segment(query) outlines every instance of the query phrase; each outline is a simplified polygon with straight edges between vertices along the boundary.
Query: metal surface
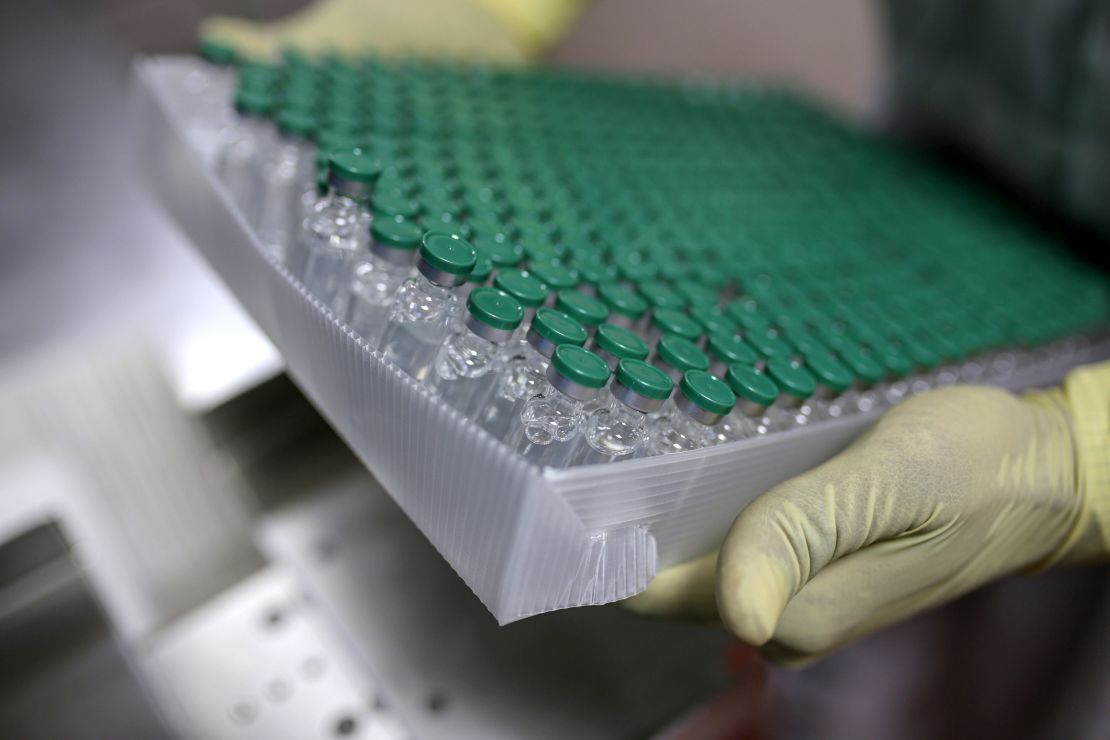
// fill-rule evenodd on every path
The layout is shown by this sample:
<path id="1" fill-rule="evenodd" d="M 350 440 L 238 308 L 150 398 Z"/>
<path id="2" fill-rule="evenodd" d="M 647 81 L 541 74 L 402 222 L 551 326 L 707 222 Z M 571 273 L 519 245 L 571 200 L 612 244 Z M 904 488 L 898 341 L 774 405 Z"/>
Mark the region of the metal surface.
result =
<path id="1" fill-rule="evenodd" d="M 326 611 L 360 665 L 389 689 L 391 701 L 420 738 L 633 738 L 648 735 L 728 683 L 721 652 L 729 639 L 718 629 L 645 620 L 614 606 L 557 612 L 501 627 L 368 473 L 354 468 L 332 488 L 270 517 L 261 529 L 260 544 L 273 562 L 296 573 L 316 604 Z"/>
<path id="2" fill-rule="evenodd" d="M 125 647 L 119 643 L 79 565 L 73 561 L 61 530 L 47 521 L 0 541 L 0 655 L 4 664 L 0 674 L 0 735 L 21 740 L 52 740 L 56 738 L 140 738 L 155 740 L 170 736 L 155 706 L 150 702 L 130 664 Z"/>
<path id="3" fill-rule="evenodd" d="M 304 740 L 350 736 L 380 740 L 399 740 L 410 736 L 403 720 L 394 712 L 376 684 L 350 666 L 344 647 L 333 638 L 317 607 L 304 599 L 296 580 L 276 569 L 266 569 L 247 579 L 151 638 L 140 664 L 172 727 L 183 737 L 210 740 L 272 740 L 282 738 Z"/>

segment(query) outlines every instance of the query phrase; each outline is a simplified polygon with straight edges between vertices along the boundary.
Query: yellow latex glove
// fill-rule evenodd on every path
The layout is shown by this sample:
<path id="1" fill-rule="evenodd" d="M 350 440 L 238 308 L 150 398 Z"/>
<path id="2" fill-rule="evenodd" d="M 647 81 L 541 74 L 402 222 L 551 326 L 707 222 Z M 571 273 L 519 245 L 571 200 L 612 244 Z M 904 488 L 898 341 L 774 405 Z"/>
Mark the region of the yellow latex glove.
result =
<path id="1" fill-rule="evenodd" d="M 807 660 L 1014 571 L 1107 557 L 1110 552 L 1110 367 L 1109 363 L 1073 371 L 1062 389 L 1018 395 L 987 387 L 955 387 L 919 396 L 892 409 L 848 449 L 826 463 L 763 494 L 737 517 L 720 551 L 661 573 L 647 591 L 628 602 L 636 611 L 675 616 L 712 617 L 714 591 L 722 622 L 745 643 L 768 646 L 769 658 Z"/>
<path id="2" fill-rule="evenodd" d="M 230 46 L 242 56 L 259 60 L 274 59 L 287 47 L 310 55 L 331 52 L 352 55 L 372 53 L 383 56 L 398 55 L 518 63 L 532 60 L 544 51 L 572 24 L 586 4 L 583 0 L 371 0 L 319 0 L 298 12 L 278 21 L 262 23 L 221 16 L 210 17 L 201 24 L 200 37 Z"/>

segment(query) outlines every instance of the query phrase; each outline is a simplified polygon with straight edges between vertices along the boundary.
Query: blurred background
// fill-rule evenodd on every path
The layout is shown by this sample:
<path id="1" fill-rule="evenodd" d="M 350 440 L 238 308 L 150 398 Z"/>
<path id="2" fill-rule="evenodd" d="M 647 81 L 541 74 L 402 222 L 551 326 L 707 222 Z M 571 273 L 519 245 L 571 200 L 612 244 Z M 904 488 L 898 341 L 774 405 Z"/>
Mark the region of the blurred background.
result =
<path id="1" fill-rule="evenodd" d="M 134 55 L 191 53 L 200 21 L 214 13 L 263 20 L 295 12 L 301 2 L 44 0 L 0 7 L 0 335 L 0 705 L 2 735 L 21 738 L 540 737 L 1110 737 L 1110 636 L 1110 597 L 1104 571 L 1079 569 L 1006 582 L 892 629 L 802 672 L 773 669 L 715 628 L 647 621 L 613 606 L 548 614 L 501 628 L 363 469 L 282 371 L 281 358 L 133 175 L 128 88 Z M 796 0 L 598 0 L 543 56 L 554 65 L 780 81 L 800 87 L 864 126 L 892 126 L 916 136 L 937 128 L 927 93 L 907 101 L 892 90 L 907 61 L 891 49 L 891 26 L 912 41 L 925 27 L 865 0 L 821 4 Z M 1041 181 L 1036 140 L 1026 136 L 1003 176 L 1020 193 Z M 987 163 L 999 154 L 972 145 L 983 136 L 1009 143 L 1005 133 L 970 120 L 953 139 Z M 1077 226 L 1081 248 L 1105 258 L 1104 242 Z M 1102 206 L 1080 203 L 1074 212 L 1105 214 L 1104 189 Z"/>

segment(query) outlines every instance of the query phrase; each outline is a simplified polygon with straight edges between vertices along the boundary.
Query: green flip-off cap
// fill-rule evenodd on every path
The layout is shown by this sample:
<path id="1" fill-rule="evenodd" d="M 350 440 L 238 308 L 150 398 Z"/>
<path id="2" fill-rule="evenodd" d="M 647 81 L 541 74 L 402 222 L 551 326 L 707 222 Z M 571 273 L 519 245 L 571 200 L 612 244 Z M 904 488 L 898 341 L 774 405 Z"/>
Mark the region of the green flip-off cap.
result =
<path id="1" fill-rule="evenodd" d="M 805 361 L 806 367 L 814 376 L 819 384 L 829 389 L 835 393 L 840 393 L 850 387 L 854 379 L 851 370 L 830 354 L 819 353 L 812 356 L 806 356 Z"/>
<path id="2" fill-rule="evenodd" d="M 962 354 L 962 350 L 959 345 L 942 332 L 932 331 L 922 338 L 927 346 L 933 349 L 940 357 L 945 362 L 956 362 Z"/>
<path id="3" fill-rule="evenodd" d="M 875 353 L 875 359 L 882 364 L 889 375 L 895 378 L 901 378 L 911 373 L 914 367 L 913 363 L 909 356 L 898 347 L 889 343 L 884 343 L 877 347 L 873 348 Z"/>
<path id="4" fill-rule="evenodd" d="M 553 262 L 558 262 L 561 258 L 561 251 L 550 241 L 524 235 L 517 241 L 524 253 L 525 257 L 529 264 L 539 264 Z"/>
<path id="5" fill-rule="evenodd" d="M 335 175 L 349 181 L 366 184 L 371 184 L 380 176 L 382 169 L 380 160 L 360 148 L 354 148 L 349 150 L 335 151 L 330 154 L 328 162 L 329 170 Z"/>
<path id="6" fill-rule="evenodd" d="M 648 307 L 647 303 L 643 298 L 633 291 L 617 284 L 606 284 L 598 287 L 598 296 L 606 305 L 612 313 L 634 320 L 638 319 L 646 312 Z"/>
<path id="7" fill-rule="evenodd" d="M 582 283 L 592 286 L 596 289 L 603 285 L 614 283 L 618 277 L 616 270 L 614 266 L 591 260 L 580 260 L 576 259 L 572 263 L 573 268 L 577 271 Z"/>
<path id="8" fill-rule="evenodd" d="M 792 333 L 787 338 L 787 344 L 803 356 L 808 357 L 820 355 L 827 355 L 831 354 L 831 350 L 823 343 L 814 336 L 806 334 Z"/>
<path id="9" fill-rule="evenodd" d="M 763 407 L 771 406 L 778 396 L 779 390 L 776 384 L 765 374 L 759 372 L 747 363 L 735 363 L 729 366 L 725 379 L 735 394 L 739 397 Z"/>
<path id="10" fill-rule="evenodd" d="M 638 292 L 647 302 L 651 309 L 655 310 L 662 309 L 668 309 L 681 310 L 685 304 L 683 297 L 662 282 L 653 280 L 637 285 Z"/>
<path id="11" fill-rule="evenodd" d="M 705 334 L 710 335 L 722 332 L 732 334 L 736 324 L 720 310 L 714 307 L 703 305 L 692 305 L 688 310 L 689 316 L 700 324 Z"/>
<path id="12" fill-rule="evenodd" d="M 898 340 L 904 353 L 909 357 L 916 367 L 926 371 L 932 370 L 938 366 L 940 362 L 940 358 L 938 354 L 926 344 L 911 338 L 902 338 Z"/>
<path id="13" fill-rule="evenodd" d="M 268 116 L 273 109 L 274 103 L 272 95 L 267 90 L 239 88 L 234 101 L 234 106 L 239 113 L 251 116 Z"/>
<path id="14" fill-rule="evenodd" d="M 599 326 L 595 334 L 593 342 L 595 347 L 605 351 L 620 359 L 635 359 L 642 360 L 646 359 L 650 351 L 648 345 L 636 334 L 620 326 L 606 323 Z"/>
<path id="15" fill-rule="evenodd" d="M 750 312 L 742 310 L 731 310 L 727 313 L 743 328 L 745 334 L 766 334 L 771 328 L 771 324 L 762 314 Z"/>
<path id="16" fill-rule="evenodd" d="M 480 287 L 474 289 L 470 294 L 467 301 L 467 306 L 471 316 L 482 323 L 495 329 L 511 331 L 517 328 L 523 320 L 524 310 L 521 304 L 511 296 L 494 288 Z"/>
<path id="17" fill-rule="evenodd" d="M 413 222 L 402 219 L 391 219 L 380 218 L 374 220 L 370 228 L 370 233 L 374 242 L 398 249 L 415 250 L 421 246 L 424 231 L 420 226 Z"/>
<path id="18" fill-rule="evenodd" d="M 278 116 L 276 122 L 278 128 L 282 133 L 300 137 L 309 138 L 313 136 L 317 126 L 316 118 L 311 112 L 297 109 L 284 109 Z"/>
<path id="19" fill-rule="evenodd" d="M 526 307 L 535 308 L 542 305 L 545 301 L 549 292 L 544 284 L 529 273 L 516 269 L 498 270 L 494 280 L 494 286 L 504 291 L 515 298 Z"/>
<path id="20" fill-rule="evenodd" d="M 842 362 L 848 367 L 861 382 L 868 386 L 873 385 L 881 381 L 886 372 L 884 367 L 869 353 L 865 353 L 859 345 L 848 345 L 838 353 Z"/>
<path id="21" fill-rule="evenodd" d="M 441 272 L 457 276 L 467 276 L 474 267 L 476 260 L 476 252 L 467 240 L 458 237 L 448 236 L 438 233 L 430 232 L 425 234 L 420 251 L 420 258 L 426 263 Z"/>
<path id="22" fill-rule="evenodd" d="M 572 344 L 561 344 L 555 349 L 551 359 L 552 368 L 564 378 L 580 386 L 588 388 L 600 388 L 605 386 L 610 376 L 610 369 L 603 360 L 595 354 L 579 346 Z"/>
<path id="23" fill-rule="evenodd" d="M 538 308 L 531 322 L 530 329 L 549 341 L 556 345 L 567 344 L 581 346 L 585 344 L 588 336 L 586 330 L 574 319 L 562 312 L 551 308 Z"/>
<path id="24" fill-rule="evenodd" d="M 604 322 L 608 315 L 608 309 L 600 300 L 572 288 L 565 288 L 557 292 L 555 307 L 571 316 L 587 327 L 594 327 Z"/>
<path id="25" fill-rule="evenodd" d="M 799 399 L 809 398 L 815 391 L 817 386 L 817 381 L 813 374 L 804 368 L 791 363 L 784 357 L 772 357 L 767 360 L 765 371 L 782 391 Z"/>
<path id="26" fill-rule="evenodd" d="M 219 65 L 228 65 L 233 64 L 236 60 L 238 55 L 234 48 L 228 44 L 210 38 L 202 37 L 198 40 L 197 51 L 200 56 L 211 63 Z"/>
<path id="27" fill-rule="evenodd" d="M 735 363 L 740 363 L 751 366 L 757 362 L 758 356 L 754 350 L 730 331 L 721 331 L 709 335 L 706 344 L 706 348 L 709 355 L 713 360 L 729 365 Z"/>
<path id="28" fill-rule="evenodd" d="M 695 280 L 682 280 L 676 284 L 674 290 L 684 301 L 688 306 L 696 306 L 713 307 L 717 305 L 718 299 L 716 291 Z"/>
<path id="29" fill-rule="evenodd" d="M 745 333 L 745 337 L 751 347 L 763 357 L 769 359 L 774 357 L 787 358 L 793 353 L 790 346 L 781 339 L 765 330 Z"/>
<path id="30" fill-rule="evenodd" d="M 673 383 L 669 376 L 658 368 L 638 359 L 621 359 L 617 366 L 616 381 L 633 392 L 648 399 L 662 401 L 668 399 L 673 390 Z"/>
<path id="31" fill-rule="evenodd" d="M 694 277 L 707 287 L 715 291 L 722 289 L 729 283 L 730 278 L 727 272 L 719 268 L 719 266 L 707 263 L 701 263 L 694 266 L 691 271 Z"/>
<path id="32" fill-rule="evenodd" d="M 639 284 L 652 280 L 658 273 L 657 265 L 634 253 L 625 253 L 618 256 L 614 263 L 617 269 L 619 276 L 633 284 Z"/>
<path id="33" fill-rule="evenodd" d="M 496 267 L 513 267 L 523 261 L 524 255 L 523 247 L 507 240 L 486 234 L 474 237 L 472 243 L 477 250 L 488 257 Z"/>
<path id="34" fill-rule="evenodd" d="M 481 284 L 486 282 L 492 273 L 493 265 L 489 258 L 479 253 L 476 259 L 475 265 L 468 277 L 468 282 Z"/>
<path id="35" fill-rule="evenodd" d="M 658 308 L 652 312 L 651 321 L 652 326 L 662 335 L 673 334 L 681 336 L 695 342 L 701 335 L 701 327 L 697 322 L 679 310 L 666 308 Z"/>
<path id="36" fill-rule="evenodd" d="M 690 370 L 685 372 L 679 385 L 682 395 L 689 401 L 702 410 L 723 416 L 730 412 L 736 403 L 736 396 L 726 383 L 715 376 L 703 370 Z"/>
<path id="37" fill-rule="evenodd" d="M 529 261 L 527 270 L 552 290 L 559 290 L 575 287 L 578 283 L 578 273 L 556 261 Z"/>
<path id="38" fill-rule="evenodd" d="M 376 216 L 399 217 L 410 219 L 417 217 L 420 210 L 420 205 L 418 201 L 408 197 L 402 192 L 395 189 L 382 189 L 378 187 L 371 198 L 371 208 Z"/>
<path id="39" fill-rule="evenodd" d="M 685 372 L 689 370 L 708 370 L 710 363 L 704 352 L 688 339 L 674 334 L 662 336 L 656 346 L 656 355 L 658 359 L 680 372 Z"/>

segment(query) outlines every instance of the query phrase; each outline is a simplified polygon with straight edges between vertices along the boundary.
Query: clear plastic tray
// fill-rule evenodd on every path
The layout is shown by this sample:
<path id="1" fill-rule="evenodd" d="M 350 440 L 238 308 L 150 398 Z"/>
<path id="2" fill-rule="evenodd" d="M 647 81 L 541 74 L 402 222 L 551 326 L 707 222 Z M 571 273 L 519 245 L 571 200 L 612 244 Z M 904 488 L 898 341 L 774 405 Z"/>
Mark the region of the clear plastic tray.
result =
<path id="1" fill-rule="evenodd" d="M 187 129 L 193 86 L 205 73 L 202 64 L 190 58 L 145 58 L 134 63 L 134 109 L 138 166 L 147 184 L 282 353 L 290 375 L 501 624 L 560 608 L 608 603 L 641 592 L 660 569 L 717 547 L 736 513 L 767 488 L 830 457 L 851 442 L 875 417 L 865 414 L 729 445 L 654 458 L 559 470 L 535 468 L 387 363 L 264 251 L 209 168 L 204 147 Z M 1048 350 L 1042 359 L 1006 383 L 1013 388 L 1052 383 L 1074 364 L 1110 356 L 1110 342 L 1070 344 L 1067 356 Z"/>

